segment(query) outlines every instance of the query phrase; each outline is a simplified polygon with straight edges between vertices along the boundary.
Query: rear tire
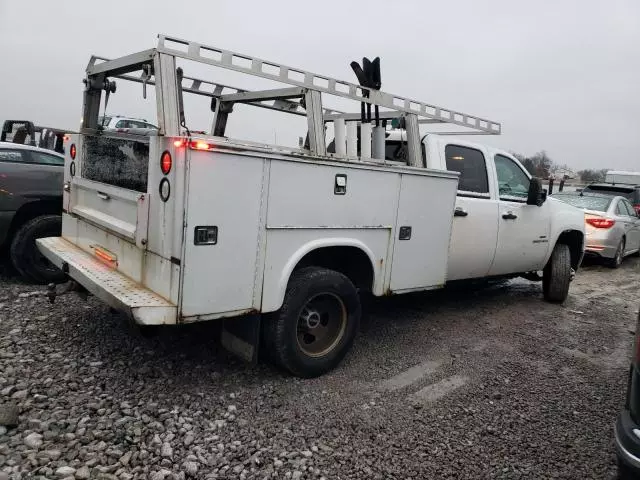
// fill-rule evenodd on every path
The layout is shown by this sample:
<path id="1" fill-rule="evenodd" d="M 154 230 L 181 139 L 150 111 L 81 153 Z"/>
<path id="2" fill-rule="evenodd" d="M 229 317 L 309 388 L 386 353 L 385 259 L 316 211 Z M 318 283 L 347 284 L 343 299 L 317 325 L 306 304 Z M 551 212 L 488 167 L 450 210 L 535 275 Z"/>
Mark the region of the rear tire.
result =
<path id="1" fill-rule="evenodd" d="M 330 371 L 340 363 L 351 347 L 358 330 L 361 313 L 361 306 L 359 296 L 353 283 L 344 275 L 338 272 L 318 267 L 306 267 L 293 273 L 288 285 L 283 304 L 279 311 L 265 318 L 267 331 L 264 336 L 265 345 L 269 350 L 269 356 L 280 366 L 296 376 L 306 378 L 316 377 Z"/>
<path id="2" fill-rule="evenodd" d="M 556 244 L 551 256 L 543 271 L 543 292 L 545 300 L 554 303 L 561 303 L 565 301 L 568 295 L 569 287 L 571 279 L 571 257 L 568 245 L 564 244 Z"/>
<path id="3" fill-rule="evenodd" d="M 615 269 L 619 268 L 624 258 L 624 252 L 626 244 L 625 238 L 623 237 L 620 242 L 617 248 L 614 258 L 608 260 L 607 264 L 610 268 Z"/>
<path id="4" fill-rule="evenodd" d="M 43 215 L 28 221 L 17 230 L 12 240 L 10 248 L 10 257 L 14 268 L 26 279 L 40 284 L 59 283 L 65 281 L 65 274 L 48 261 L 40 252 L 34 242 L 37 238 L 61 236 L 62 220 L 60 215 Z"/>

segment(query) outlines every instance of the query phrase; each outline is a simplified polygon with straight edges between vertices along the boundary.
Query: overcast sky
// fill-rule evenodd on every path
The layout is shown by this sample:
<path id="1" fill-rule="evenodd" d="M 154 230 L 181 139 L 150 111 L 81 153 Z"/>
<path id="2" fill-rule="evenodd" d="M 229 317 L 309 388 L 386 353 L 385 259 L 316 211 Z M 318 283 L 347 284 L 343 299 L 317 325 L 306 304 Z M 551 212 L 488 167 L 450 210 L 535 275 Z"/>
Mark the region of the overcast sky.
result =
<path id="1" fill-rule="evenodd" d="M 381 56 L 383 90 L 502 122 L 503 135 L 473 138 L 527 155 L 543 149 L 556 161 L 576 168 L 640 169 L 640 0 L 516 1 L 512 0 L 420 1 L 251 1 L 100 1 L 78 0 L 21 2 L 0 0 L 0 118 L 32 119 L 35 123 L 77 130 L 80 115 L 84 69 L 91 53 L 114 57 L 153 47 L 160 32 L 356 82 L 348 63 L 363 56 Z M 114 113 L 140 115 L 125 95 L 114 95 Z"/>

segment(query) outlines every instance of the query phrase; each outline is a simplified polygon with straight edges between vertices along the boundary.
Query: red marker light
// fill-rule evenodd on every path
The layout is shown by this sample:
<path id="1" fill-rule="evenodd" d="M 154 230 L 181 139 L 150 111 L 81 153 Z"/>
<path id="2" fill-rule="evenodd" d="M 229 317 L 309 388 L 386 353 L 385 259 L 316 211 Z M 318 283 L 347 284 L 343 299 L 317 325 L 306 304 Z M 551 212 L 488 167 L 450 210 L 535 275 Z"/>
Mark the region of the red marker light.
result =
<path id="1" fill-rule="evenodd" d="M 105 249 L 99 247 L 95 247 L 94 249 L 94 253 L 96 257 L 109 264 L 113 265 L 117 265 L 117 257 L 113 254 Z"/>
<path id="2" fill-rule="evenodd" d="M 215 145 L 206 142 L 201 140 L 196 140 L 198 141 L 193 141 L 189 142 L 189 148 L 197 150 L 211 150 L 213 149 Z"/>
<path id="3" fill-rule="evenodd" d="M 162 173 L 166 175 L 170 172 L 172 165 L 172 159 L 170 153 L 166 150 L 161 156 L 161 160 L 160 164 Z"/>
<path id="4" fill-rule="evenodd" d="M 178 148 L 183 147 L 185 143 L 184 140 L 180 139 L 173 141 L 174 146 Z"/>
<path id="5" fill-rule="evenodd" d="M 75 161 L 77 151 L 76 150 L 76 145 L 74 144 L 72 144 L 70 148 L 70 155 L 73 161 L 74 159 Z"/>

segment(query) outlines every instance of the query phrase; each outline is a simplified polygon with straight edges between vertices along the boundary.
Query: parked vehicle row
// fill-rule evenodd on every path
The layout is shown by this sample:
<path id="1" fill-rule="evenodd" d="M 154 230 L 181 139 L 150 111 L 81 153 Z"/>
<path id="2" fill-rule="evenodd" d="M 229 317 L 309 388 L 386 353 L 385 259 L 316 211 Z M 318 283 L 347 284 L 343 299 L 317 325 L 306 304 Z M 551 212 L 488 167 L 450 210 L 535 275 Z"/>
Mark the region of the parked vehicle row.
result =
<path id="1" fill-rule="evenodd" d="M 47 283 L 63 280 L 64 276 L 60 270 L 54 266 L 40 253 L 35 244 L 36 239 L 61 233 L 62 192 L 63 182 L 64 156 L 51 150 L 16 143 L 0 142 L 0 232 L 0 245 L 9 255 L 13 266 L 25 278 L 36 283 Z"/>

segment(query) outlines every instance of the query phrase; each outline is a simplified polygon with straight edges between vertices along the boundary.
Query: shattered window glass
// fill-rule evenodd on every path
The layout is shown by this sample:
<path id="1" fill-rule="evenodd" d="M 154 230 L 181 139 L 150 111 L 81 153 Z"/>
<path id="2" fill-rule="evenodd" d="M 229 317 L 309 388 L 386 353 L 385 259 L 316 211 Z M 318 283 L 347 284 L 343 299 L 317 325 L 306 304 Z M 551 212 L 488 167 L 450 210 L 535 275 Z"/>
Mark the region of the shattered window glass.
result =
<path id="1" fill-rule="evenodd" d="M 133 140 L 100 136 L 84 136 L 83 153 L 83 177 L 87 179 L 140 192 L 147 193 L 147 186 L 149 149 L 148 141 Z"/>

